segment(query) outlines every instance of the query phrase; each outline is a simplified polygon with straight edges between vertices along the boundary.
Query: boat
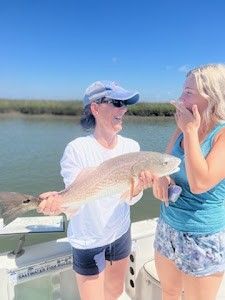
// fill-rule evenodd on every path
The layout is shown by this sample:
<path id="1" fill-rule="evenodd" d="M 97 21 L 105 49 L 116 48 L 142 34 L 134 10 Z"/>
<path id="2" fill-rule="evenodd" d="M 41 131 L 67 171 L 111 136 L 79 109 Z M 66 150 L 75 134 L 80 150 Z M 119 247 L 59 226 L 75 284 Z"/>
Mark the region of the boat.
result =
<path id="1" fill-rule="evenodd" d="M 63 238 L 26 247 L 22 246 L 24 240 L 22 235 L 17 249 L 9 253 L 2 253 L 0 256 L 0 300 L 34 300 L 38 299 L 47 300 L 78 300 L 80 299 L 77 287 L 75 283 L 75 275 L 72 269 L 72 260 L 71 247 L 67 238 Z M 132 250 L 129 259 L 129 267 L 125 283 L 124 291 L 119 300 L 161 300 L 161 289 L 159 280 L 157 276 L 154 261 L 153 241 L 157 222 L 157 218 L 133 222 L 131 226 L 132 242 Z M 216 300 L 225 300 L 225 278 L 221 286 Z M 93 300 L 97 300 L 93 296 Z"/>

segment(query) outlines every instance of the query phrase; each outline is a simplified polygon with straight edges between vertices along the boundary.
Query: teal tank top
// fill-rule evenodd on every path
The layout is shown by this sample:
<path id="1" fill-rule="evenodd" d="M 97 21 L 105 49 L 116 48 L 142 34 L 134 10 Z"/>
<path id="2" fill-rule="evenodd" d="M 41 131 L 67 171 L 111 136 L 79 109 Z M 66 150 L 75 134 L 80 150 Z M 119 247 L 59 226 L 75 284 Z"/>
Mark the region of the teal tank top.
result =
<path id="1" fill-rule="evenodd" d="M 164 203 L 161 204 L 160 211 L 160 217 L 169 225 L 176 230 L 193 234 L 210 234 L 225 230 L 225 180 L 223 180 L 211 189 L 209 191 L 199 194 L 193 194 L 190 190 L 185 169 L 184 152 L 180 145 L 183 138 L 183 132 L 178 137 L 173 147 L 172 154 L 180 158 L 181 160 L 180 171 L 170 176 L 174 179 L 175 183 L 182 188 L 182 192 L 178 200 L 174 203 L 171 202 L 167 208 Z M 214 138 L 221 128 L 225 127 L 225 123 L 218 123 L 208 135 L 202 143 L 200 148 L 205 158 L 212 148 Z"/>

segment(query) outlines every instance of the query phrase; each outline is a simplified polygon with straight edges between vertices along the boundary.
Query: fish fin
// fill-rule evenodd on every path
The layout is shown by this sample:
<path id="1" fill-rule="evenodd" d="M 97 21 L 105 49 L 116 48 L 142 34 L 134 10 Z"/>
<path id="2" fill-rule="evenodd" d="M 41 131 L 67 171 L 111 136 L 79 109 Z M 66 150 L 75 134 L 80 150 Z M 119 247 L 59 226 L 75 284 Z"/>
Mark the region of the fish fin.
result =
<path id="1" fill-rule="evenodd" d="M 120 196 L 121 201 L 128 202 L 129 202 L 130 198 L 130 190 L 129 190 L 125 192 Z"/>
<path id="2" fill-rule="evenodd" d="M 77 210 L 85 203 L 82 201 L 78 202 L 64 203 L 61 204 L 60 209 L 64 211 L 69 210 L 67 211 L 72 210 Z"/>
<path id="3" fill-rule="evenodd" d="M 73 217 L 79 210 L 79 208 L 64 208 L 60 211 L 62 211 L 62 213 L 66 215 L 67 220 L 71 219 L 71 217 Z"/>
<path id="4" fill-rule="evenodd" d="M 146 161 L 142 160 L 134 164 L 131 168 L 131 173 L 133 177 L 137 177 L 140 173 L 141 172 L 144 170 L 145 170 Z"/>
<path id="5" fill-rule="evenodd" d="M 70 210 L 68 212 L 68 210 L 64 212 L 63 212 L 66 216 L 67 220 L 69 220 L 76 214 L 78 210 L 72 210 L 74 211 Z"/>
<path id="6" fill-rule="evenodd" d="M 62 213 L 64 213 L 66 215 L 67 219 L 69 219 L 77 213 L 82 205 L 85 203 L 82 202 L 79 202 L 75 203 L 65 204 L 65 203 L 61 205 L 61 209 Z"/>
<path id="7" fill-rule="evenodd" d="M 130 196 L 129 200 L 130 202 L 134 194 L 135 181 L 134 177 L 131 177 L 131 181 L 130 179 L 131 183 L 130 194 Z"/>
<path id="8" fill-rule="evenodd" d="M 120 197 L 121 200 L 124 201 L 128 203 L 132 200 L 134 192 L 134 190 L 136 182 L 136 179 L 135 175 L 134 177 L 132 176 L 130 180 L 130 189 L 123 193 Z"/>

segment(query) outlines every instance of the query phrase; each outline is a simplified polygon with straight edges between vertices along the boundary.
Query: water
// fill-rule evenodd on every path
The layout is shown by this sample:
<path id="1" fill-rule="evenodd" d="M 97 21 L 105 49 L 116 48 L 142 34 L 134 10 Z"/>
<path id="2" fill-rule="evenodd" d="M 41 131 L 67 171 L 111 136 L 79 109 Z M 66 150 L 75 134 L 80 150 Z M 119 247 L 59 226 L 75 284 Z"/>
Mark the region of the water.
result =
<path id="1" fill-rule="evenodd" d="M 59 162 L 65 147 L 68 142 L 77 137 L 85 134 L 79 126 L 79 120 L 73 117 L 32 116 L 18 116 L 0 115 L 0 129 L 1 133 L 0 138 L 0 191 L 10 191 L 23 193 L 37 195 L 45 191 L 55 190 L 59 190 L 63 188 L 63 183 L 60 174 L 60 169 Z M 169 137 L 175 128 L 175 124 L 172 119 L 168 120 L 156 118 L 128 118 L 124 124 L 123 135 L 137 140 L 140 144 L 142 150 L 146 150 L 164 152 Z M 144 193 L 143 199 L 136 204 L 131 210 L 132 221 L 136 221 L 144 219 L 158 216 L 160 202 L 152 196 L 151 189 Z M 66 236 L 65 233 L 51 233 L 39 234 L 35 233 L 26 235 L 26 245 L 29 245 Z M 14 249 L 19 239 L 19 235 L 9 235 L 7 236 L 0 236 L 0 252 L 2 252 Z"/>

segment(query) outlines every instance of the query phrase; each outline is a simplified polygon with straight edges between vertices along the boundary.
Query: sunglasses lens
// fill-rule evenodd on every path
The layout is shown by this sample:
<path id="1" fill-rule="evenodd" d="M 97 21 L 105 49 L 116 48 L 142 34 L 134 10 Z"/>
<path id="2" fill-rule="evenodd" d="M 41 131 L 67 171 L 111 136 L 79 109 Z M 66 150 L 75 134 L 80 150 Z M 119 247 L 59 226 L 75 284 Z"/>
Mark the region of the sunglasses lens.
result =
<path id="1" fill-rule="evenodd" d="M 121 107 L 126 106 L 126 102 L 121 100 L 112 100 L 112 104 L 116 107 Z"/>
<path id="2" fill-rule="evenodd" d="M 104 103 L 110 103 L 115 107 L 119 108 L 122 107 L 127 106 L 127 101 L 125 101 L 113 99 L 101 98 L 103 99 L 101 99 L 95 102 L 99 104 Z"/>

